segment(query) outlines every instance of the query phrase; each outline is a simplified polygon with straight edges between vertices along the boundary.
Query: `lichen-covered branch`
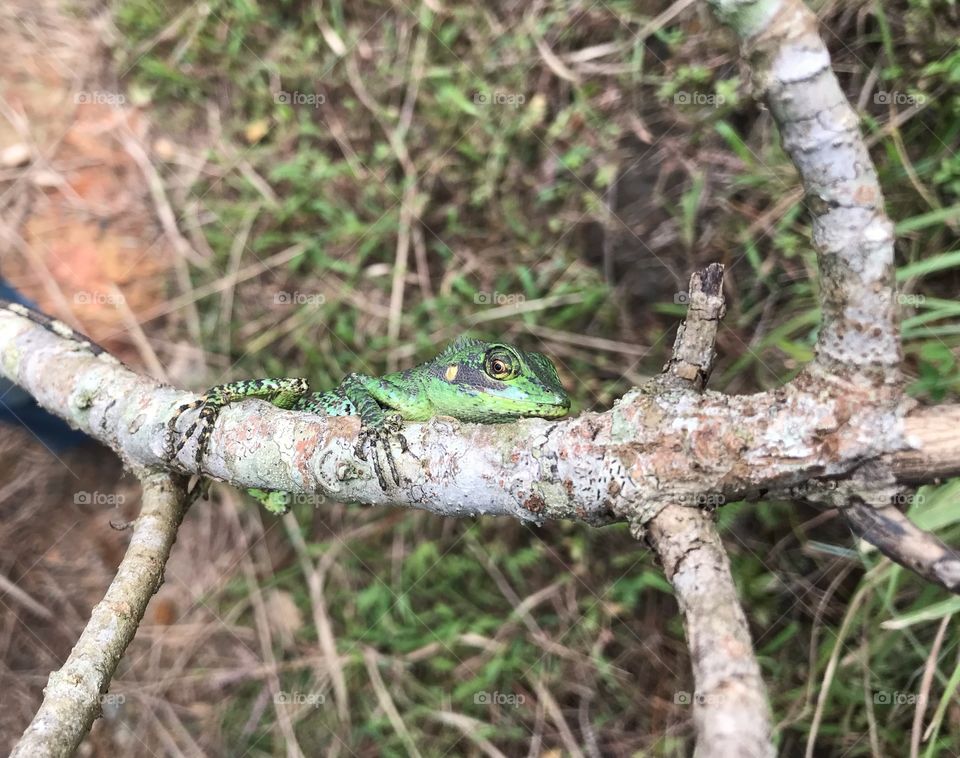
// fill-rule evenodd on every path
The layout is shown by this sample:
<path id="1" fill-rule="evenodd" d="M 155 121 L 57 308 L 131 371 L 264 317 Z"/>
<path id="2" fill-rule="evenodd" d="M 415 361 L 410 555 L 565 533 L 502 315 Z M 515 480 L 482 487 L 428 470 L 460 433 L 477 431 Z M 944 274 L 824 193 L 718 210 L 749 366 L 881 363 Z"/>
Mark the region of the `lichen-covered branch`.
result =
<path id="1" fill-rule="evenodd" d="M 697 738 L 696 756 L 703 758 L 737 755 L 760 758 L 774 755 L 768 701 L 745 618 L 736 590 L 728 559 L 709 508 L 690 508 L 669 503 L 646 524 L 649 540 L 662 562 L 666 576 L 674 588 L 683 617 L 694 672 L 695 694 L 686 701 L 692 706 Z M 722 288 L 723 268 L 716 263 L 691 276 L 687 319 L 678 331 L 671 359 L 654 385 L 671 385 L 692 394 L 702 391 L 714 364 L 714 345 L 719 322 L 725 312 Z M 697 505 L 710 506 L 708 496 L 697 499 Z"/>
<path id="2" fill-rule="evenodd" d="M 661 560 L 666 576 L 673 586 L 683 618 L 694 673 L 695 691 L 690 698 L 697 735 L 696 757 L 701 758 L 724 758 L 728 756 L 743 756 L 747 758 L 767 758 L 775 754 L 771 738 L 771 727 L 766 690 L 754 652 L 745 615 L 739 601 L 726 553 L 709 511 L 670 505 L 649 523 L 649 539 Z"/>
<path id="3" fill-rule="evenodd" d="M 162 583 L 164 568 L 188 503 L 183 477 L 153 471 L 142 476 L 143 494 L 142 509 L 125 555 L 102 601 L 93 609 L 89 622 L 62 667 L 50 675 L 40 709 L 12 752 L 12 758 L 34 758 L 72 755 L 100 713 L 102 700 L 121 657 L 134 636 L 150 599 Z"/>
<path id="4" fill-rule="evenodd" d="M 789 497 L 791 488 L 814 480 L 841 477 L 874 458 L 888 456 L 895 477 L 901 460 L 906 460 L 912 481 L 927 439 L 938 441 L 926 478 L 929 482 L 957 466 L 944 452 L 943 436 L 957 432 L 947 413 L 940 424 L 930 415 L 906 437 L 906 406 L 880 402 L 871 386 L 838 378 L 804 375 L 782 388 L 749 396 L 728 396 L 708 391 L 700 395 L 668 385 L 631 391 L 607 411 L 559 421 L 531 420 L 509 425 L 470 425 L 443 418 L 404 428 L 411 453 L 396 455 L 404 483 L 383 492 L 369 462 L 357 459 L 354 450 L 359 424 L 354 417 L 331 418 L 280 410 L 257 400 L 229 406 L 220 413 L 204 463 L 205 473 L 238 486 L 282 490 L 305 495 L 321 494 L 341 501 L 416 507 L 447 515 L 502 515 L 534 521 L 565 518 L 600 524 L 635 516 L 645 522 L 666 502 L 694 503 L 703 492 L 726 500 L 755 498 L 762 495 Z M 103 360 L 15 314 L 0 311 L 0 372 L 33 394 L 43 406 L 108 445 L 133 467 L 169 467 L 165 423 L 175 407 L 195 397 L 137 374 L 114 361 Z M 175 466 L 187 472 L 194 471 L 192 441 L 181 452 Z"/>
<path id="5" fill-rule="evenodd" d="M 817 345 L 817 363 L 830 372 L 844 374 L 855 372 L 892 383 L 897 381 L 901 355 L 895 308 L 893 226 L 887 217 L 876 171 L 860 132 L 858 116 L 848 102 L 831 67 L 829 53 L 818 31 L 817 17 L 799 0 L 708 0 L 720 16 L 738 33 L 750 62 L 757 93 L 765 99 L 781 131 L 782 143 L 799 171 L 813 223 L 813 239 L 819 258 L 822 322 Z"/>
<path id="6" fill-rule="evenodd" d="M 783 144 L 800 173 L 805 192 L 805 202 L 813 220 L 814 243 L 818 251 L 823 315 L 817 349 L 817 362 L 822 370 L 838 376 L 866 376 L 886 382 L 893 390 L 886 396 L 895 401 L 901 354 L 895 307 L 893 226 L 885 213 L 877 174 L 859 129 L 859 118 L 844 95 L 831 66 L 829 54 L 819 34 L 817 17 L 799 0 L 709 0 L 718 13 L 739 35 L 751 66 L 758 94 L 765 98 L 780 129 Z M 903 514 L 866 491 L 878 482 L 865 480 L 864 499 L 856 492 L 838 502 L 853 530 L 876 545 L 887 555 L 956 593 L 957 589 L 957 554 L 910 522 Z M 957 435 L 936 422 L 939 432 L 930 436 L 922 454 L 904 453 L 920 481 L 930 481 L 932 470 L 956 473 Z M 911 429 L 913 439 L 929 430 L 930 419 L 922 410 Z M 939 413 L 957 414 L 941 408 Z"/>
<path id="7" fill-rule="evenodd" d="M 765 98 L 804 186 L 819 261 L 822 314 L 815 364 L 786 386 L 750 396 L 727 396 L 704 390 L 714 362 L 716 328 L 723 314 L 722 267 L 712 266 L 692 278 L 690 308 L 662 377 L 622 397 L 611 410 L 556 422 L 533 420 L 502 426 L 469 425 L 442 418 L 404 428 L 410 451 L 396 455 L 403 483 L 382 490 L 371 464 L 354 453 L 359 420 L 283 411 L 258 401 L 227 406 L 219 416 L 201 472 L 195 472 L 193 440 L 171 461 L 166 422 L 189 395 L 160 385 L 8 311 L 0 311 L 0 372 L 25 388 L 45 407 L 114 449 L 127 464 L 144 473 L 144 507 L 119 572 L 62 669 L 51 675 L 40 710 L 13 755 L 65 755 L 74 751 L 96 717 L 103 693 L 154 592 L 187 504 L 183 479 L 167 469 L 210 475 L 238 485 L 368 503 L 413 506 L 445 515 L 501 515 L 534 521 L 565 518 L 598 524 L 627 519 L 637 535 L 647 534 L 675 588 L 690 644 L 697 693 L 693 703 L 700 756 L 768 756 L 774 754 L 765 690 L 722 545 L 706 505 L 737 499 L 815 494 L 844 479 L 854 496 L 840 504 L 853 529 L 895 560 L 956 592 L 960 584 L 960 557 L 893 508 L 856 497 L 871 487 L 867 472 L 883 469 L 882 486 L 920 483 L 960 473 L 959 409 L 917 410 L 899 392 L 901 352 L 895 312 L 892 224 L 855 114 L 839 86 L 813 13 L 799 0 L 709 0 L 742 40 L 759 94 Z"/>

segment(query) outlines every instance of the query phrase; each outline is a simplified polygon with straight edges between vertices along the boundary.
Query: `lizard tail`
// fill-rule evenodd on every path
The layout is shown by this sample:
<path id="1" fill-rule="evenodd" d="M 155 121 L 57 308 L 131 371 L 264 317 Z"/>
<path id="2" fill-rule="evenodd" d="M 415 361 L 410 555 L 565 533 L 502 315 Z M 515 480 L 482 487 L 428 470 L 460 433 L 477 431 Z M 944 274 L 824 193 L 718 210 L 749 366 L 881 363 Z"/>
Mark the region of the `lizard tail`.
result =
<path id="1" fill-rule="evenodd" d="M 71 327 L 66 323 L 24 305 L 20 303 L 0 298 L 0 311 L 5 310 L 26 318 L 59 336 L 72 341 L 96 356 L 109 355 L 108 351 Z"/>

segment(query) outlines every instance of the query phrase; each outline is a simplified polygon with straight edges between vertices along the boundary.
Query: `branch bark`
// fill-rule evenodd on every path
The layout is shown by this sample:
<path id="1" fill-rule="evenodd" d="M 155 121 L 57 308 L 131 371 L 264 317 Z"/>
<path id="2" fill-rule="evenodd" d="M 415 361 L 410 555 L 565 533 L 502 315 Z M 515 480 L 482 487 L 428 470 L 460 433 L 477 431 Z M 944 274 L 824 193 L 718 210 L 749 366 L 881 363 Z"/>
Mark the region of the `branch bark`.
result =
<path id="1" fill-rule="evenodd" d="M 745 55 L 750 60 L 757 94 L 765 98 L 781 131 L 782 144 L 799 171 L 813 223 L 813 241 L 817 251 L 820 273 L 822 317 L 814 371 L 887 385 L 889 391 L 878 393 L 874 401 L 881 404 L 903 403 L 899 385 L 902 354 L 896 316 L 893 225 L 886 215 L 876 171 L 859 129 L 859 118 L 848 102 L 831 67 L 830 56 L 820 36 L 817 17 L 799 0 L 709 0 L 722 19 L 728 22 L 741 38 Z M 870 464 L 862 470 L 859 484 L 847 485 L 839 499 L 821 491 L 819 500 L 833 500 L 843 511 L 852 530 L 877 546 L 884 554 L 951 591 L 960 591 L 960 556 L 934 536 L 919 529 L 890 504 L 888 494 L 893 481 L 888 469 Z M 921 478 L 929 479 L 939 443 L 956 456 L 956 434 L 937 438 L 921 464 Z"/>
<path id="2" fill-rule="evenodd" d="M 660 558 L 667 577 L 674 588 L 683 617 L 694 672 L 695 692 L 676 699 L 692 705 L 697 736 L 696 755 L 700 758 L 718 758 L 731 755 L 762 758 L 774 755 L 768 701 L 743 610 L 740 604 L 726 552 L 714 524 L 710 500 L 705 496 L 696 504 L 709 507 L 690 508 L 671 503 L 647 523 L 649 541 Z M 678 330 L 671 359 L 653 385 L 675 387 L 691 394 L 702 392 L 714 365 L 716 332 L 726 309 L 722 289 L 723 267 L 715 263 L 690 277 L 688 317 Z"/>
<path id="3" fill-rule="evenodd" d="M 783 145 L 799 171 L 813 223 L 813 241 L 818 253 L 822 318 L 815 361 L 828 372 L 844 375 L 854 372 L 890 384 L 897 383 L 902 356 L 896 317 L 893 225 L 884 210 L 883 197 L 874 165 L 859 130 L 859 118 L 846 98 L 831 67 L 830 55 L 819 34 L 817 16 L 799 0 L 708 0 L 720 17 L 732 27 L 743 43 L 743 55 L 749 59 L 757 95 L 765 99 L 779 127 Z"/>
<path id="4" fill-rule="evenodd" d="M 960 594 L 960 554 L 945 544 L 935 536 L 917 527 L 902 512 L 892 505 L 879 506 L 868 504 L 857 498 L 853 498 L 841 510 L 853 531 L 875 546 L 886 556 L 931 581 L 955 593 Z"/>
<path id="5" fill-rule="evenodd" d="M 188 504 L 184 478 L 153 471 L 142 476 L 143 502 L 128 549 L 103 599 L 93 610 L 85 629 L 62 667 L 50 675 L 41 707 L 11 754 L 11 758 L 31 758 L 72 755 L 100 713 L 102 701 L 121 657 L 134 636 L 150 599 L 162 584 L 164 567 Z"/>
<path id="6" fill-rule="evenodd" d="M 775 755 L 766 690 L 754 652 L 745 615 L 736 592 L 728 558 L 709 512 L 704 510 L 671 505 L 649 523 L 649 539 L 660 558 L 667 578 L 673 586 L 683 618 L 694 673 L 695 693 L 683 693 L 674 699 L 692 705 L 695 726 L 697 758 L 723 758 L 730 756 L 765 758 Z"/>
<path id="7" fill-rule="evenodd" d="M 694 503 L 705 492 L 729 501 L 764 496 L 792 499 L 797 486 L 811 487 L 845 477 L 869 461 L 882 460 L 901 483 L 931 482 L 957 473 L 960 447 L 956 421 L 960 407 L 944 406 L 935 411 L 913 408 L 910 401 L 890 405 L 883 389 L 837 377 L 805 373 L 783 388 L 748 396 L 728 396 L 709 391 L 695 395 L 667 384 L 628 392 L 611 410 L 558 421 L 531 420 L 509 425 L 471 425 L 444 418 L 405 427 L 412 455 L 396 455 L 404 483 L 384 493 L 370 465 L 353 454 L 359 423 L 354 417 L 331 418 L 282 410 L 255 400 L 226 407 L 219 416 L 204 462 L 204 473 L 239 486 L 284 490 L 306 497 L 319 494 L 342 501 L 415 507 L 446 515 L 502 515 L 527 520 L 570 519 L 600 525 L 638 516 L 647 521 L 664 502 Z M 175 407 L 195 397 L 137 374 L 107 356 L 95 356 L 18 315 L 0 310 L 0 372 L 33 394 L 41 405 L 112 448 L 132 467 L 169 467 L 165 424 Z M 174 465 L 195 474 L 192 442 L 184 447 Z"/>

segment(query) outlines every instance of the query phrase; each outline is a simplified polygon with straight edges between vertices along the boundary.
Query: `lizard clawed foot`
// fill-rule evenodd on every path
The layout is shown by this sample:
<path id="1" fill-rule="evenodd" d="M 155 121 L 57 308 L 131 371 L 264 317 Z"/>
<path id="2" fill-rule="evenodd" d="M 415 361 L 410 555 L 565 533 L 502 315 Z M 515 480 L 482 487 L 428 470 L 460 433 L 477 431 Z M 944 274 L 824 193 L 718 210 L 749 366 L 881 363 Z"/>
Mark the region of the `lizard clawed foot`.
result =
<path id="1" fill-rule="evenodd" d="M 171 458 L 176 458 L 189 439 L 199 427 L 195 458 L 198 473 L 202 473 L 202 459 L 217 416 L 224 403 L 209 394 L 205 394 L 196 400 L 178 407 L 167 424 L 167 446 Z M 173 446 L 177 436 L 176 426 L 181 416 L 186 412 L 200 408 L 199 416 Z"/>
<path id="2" fill-rule="evenodd" d="M 308 393 L 308 385 L 305 379 L 290 377 L 272 379 L 244 380 L 218 385 L 209 389 L 196 400 L 179 406 L 174 412 L 167 424 L 167 456 L 174 459 L 199 426 L 196 454 L 197 470 L 200 474 L 202 458 L 206 451 L 207 443 L 220 410 L 228 404 L 248 399 L 263 399 L 280 408 L 291 409 Z M 197 420 L 190 426 L 171 452 L 173 444 L 177 436 L 176 427 L 181 416 L 186 412 L 200 408 Z"/>
<path id="3" fill-rule="evenodd" d="M 378 425 L 368 425 L 362 426 L 355 449 L 356 455 L 362 460 L 368 460 L 367 453 L 372 450 L 372 463 L 380 485 L 385 492 L 389 487 L 377 452 L 378 448 L 378 442 L 382 444 L 386 460 L 394 483 L 399 486 L 402 481 L 390 443 L 394 439 L 398 442 L 403 452 L 407 452 L 409 448 L 407 440 L 401 432 L 402 422 L 400 415 L 395 413 L 387 414 L 383 422 Z"/>

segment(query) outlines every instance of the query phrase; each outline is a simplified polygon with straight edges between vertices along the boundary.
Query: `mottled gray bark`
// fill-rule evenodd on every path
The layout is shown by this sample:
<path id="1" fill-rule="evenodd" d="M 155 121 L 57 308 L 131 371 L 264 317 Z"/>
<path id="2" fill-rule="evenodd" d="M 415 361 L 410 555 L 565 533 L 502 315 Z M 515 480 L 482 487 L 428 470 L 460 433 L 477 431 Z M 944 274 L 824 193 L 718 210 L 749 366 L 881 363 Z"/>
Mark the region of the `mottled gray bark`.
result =
<path id="1" fill-rule="evenodd" d="M 102 704 L 119 661 L 135 634 L 150 599 L 162 584 L 164 568 L 187 506 L 183 477 L 155 471 L 142 476 L 143 494 L 142 510 L 135 523 L 133 535 L 124 557 L 103 599 L 93 610 L 85 629 L 62 667 L 50 675 L 41 707 L 13 751 L 12 758 L 37 758 L 72 755 L 100 713 Z"/>
<path id="2" fill-rule="evenodd" d="M 673 586 L 683 618 L 694 676 L 695 690 L 675 699 L 692 707 L 696 734 L 695 757 L 704 758 L 735 756 L 739 758 L 767 758 L 776 754 L 771 739 L 771 722 L 766 690 L 753 649 L 745 615 L 738 598 L 727 555 L 708 510 L 669 506 L 649 524 L 650 541 L 660 557 L 666 576 Z"/>
<path id="3" fill-rule="evenodd" d="M 669 503 L 646 524 L 650 543 L 660 558 L 666 575 L 674 588 L 683 617 L 693 667 L 695 692 L 681 693 L 674 699 L 692 707 L 697 737 L 695 756 L 706 758 L 737 755 L 746 758 L 766 758 L 773 755 L 769 704 L 744 613 L 740 604 L 726 552 L 714 524 L 710 498 L 702 493 L 696 509 Z M 672 355 L 661 376 L 652 382 L 653 387 L 670 385 L 690 394 L 701 392 L 714 365 L 716 330 L 725 310 L 722 290 L 723 268 L 715 263 L 691 278 L 687 319 L 679 329 Z"/>
<path id="4" fill-rule="evenodd" d="M 756 497 L 760 494 L 791 496 L 795 487 L 846 475 L 869 460 L 903 451 L 908 454 L 913 479 L 926 434 L 935 439 L 954 432 L 928 416 L 908 440 L 905 434 L 906 405 L 888 403 L 884 392 L 869 384 L 812 372 L 777 390 L 748 396 L 728 396 L 709 391 L 697 394 L 669 385 L 632 390 L 607 411 L 559 421 L 532 420 L 508 425 L 470 425 L 443 418 L 404 427 L 411 454 L 395 453 L 405 482 L 384 493 L 369 464 L 353 453 L 359 422 L 353 417 L 329 418 L 277 409 L 263 402 L 250 401 L 225 408 L 219 417 L 204 464 L 204 472 L 239 486 L 286 490 L 304 497 L 321 495 L 342 501 L 417 507 L 445 515 L 502 515 L 533 521 L 563 518 L 598 524 L 627 519 L 648 520 L 666 502 L 692 503 L 705 492 L 722 501 Z M 114 449 L 132 467 L 166 466 L 166 422 L 175 407 L 196 396 L 163 386 L 108 359 L 97 358 L 15 314 L 0 312 L 0 372 L 33 393 L 41 404 Z M 192 442 L 182 449 L 176 465 L 185 471 L 194 471 Z M 947 471 L 954 465 L 940 449 L 935 460 Z M 927 477 L 940 475 L 931 464 Z M 890 460 L 896 475 L 899 457 Z"/>
<path id="5" fill-rule="evenodd" d="M 895 308 L 893 226 L 886 214 L 876 171 L 860 132 L 858 117 L 846 98 L 831 67 L 830 55 L 818 31 L 817 17 L 799 0 L 708 0 L 715 10 L 737 33 L 743 44 L 743 55 L 749 60 L 757 95 L 766 101 L 779 127 L 783 144 L 799 171 L 805 192 L 805 203 L 813 220 L 813 239 L 819 258 L 821 302 L 823 317 L 817 345 L 817 361 L 829 371 L 839 373 L 859 372 L 887 382 L 897 381 L 901 355 Z"/>
<path id="6" fill-rule="evenodd" d="M 935 414 L 918 409 L 907 417 L 908 404 L 889 405 L 883 392 L 866 383 L 810 373 L 777 390 L 746 396 L 728 396 L 713 392 L 694 395 L 670 386 L 632 390 L 610 410 L 555 422 L 536 420 L 497 426 L 464 424 L 445 418 L 405 427 L 412 455 L 396 454 L 405 483 L 383 493 L 369 464 L 353 454 L 359 422 L 353 417 L 329 418 L 281 410 L 255 400 L 227 407 L 220 414 L 203 470 L 238 486 L 282 489 L 306 496 L 320 494 L 344 501 L 419 507 L 447 515 L 503 515 L 533 520 L 567 518 L 599 524 L 624 519 L 637 509 L 647 518 L 661 501 L 686 501 L 704 491 L 728 500 L 754 497 L 761 491 L 791 495 L 791 487 L 846 474 L 873 458 L 891 454 L 890 467 L 915 482 L 922 468 L 928 481 L 956 470 L 956 409 L 950 406 Z M 0 371 L 35 395 L 42 405 L 113 448 L 132 466 L 165 466 L 166 423 L 174 407 L 196 396 L 161 385 L 113 361 L 96 358 L 17 315 L 0 312 Z M 181 451 L 177 466 L 194 471 L 192 442 Z"/>

